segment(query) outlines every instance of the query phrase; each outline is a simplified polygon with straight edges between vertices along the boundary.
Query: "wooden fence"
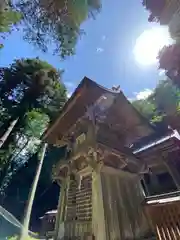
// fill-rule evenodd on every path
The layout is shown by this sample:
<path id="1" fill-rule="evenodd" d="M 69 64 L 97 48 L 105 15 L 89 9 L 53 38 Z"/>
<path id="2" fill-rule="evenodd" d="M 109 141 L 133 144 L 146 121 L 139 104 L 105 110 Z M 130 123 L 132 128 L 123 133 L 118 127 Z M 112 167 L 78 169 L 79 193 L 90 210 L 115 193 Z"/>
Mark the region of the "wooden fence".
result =
<path id="1" fill-rule="evenodd" d="M 156 234 L 158 240 L 179 240 L 180 238 L 180 192 L 175 192 L 170 194 L 165 194 L 157 196 L 151 197 L 146 198 L 145 208 L 153 229 Z"/>

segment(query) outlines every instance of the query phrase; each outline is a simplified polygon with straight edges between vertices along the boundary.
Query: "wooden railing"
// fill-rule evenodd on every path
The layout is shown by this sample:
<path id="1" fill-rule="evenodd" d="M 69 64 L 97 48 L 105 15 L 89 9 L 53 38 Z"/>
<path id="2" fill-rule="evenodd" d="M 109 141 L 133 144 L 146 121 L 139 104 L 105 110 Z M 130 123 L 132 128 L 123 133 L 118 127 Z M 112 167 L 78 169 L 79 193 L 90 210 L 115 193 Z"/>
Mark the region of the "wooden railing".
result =
<path id="1" fill-rule="evenodd" d="M 145 207 L 146 212 L 151 223 L 154 231 L 156 233 L 157 239 L 162 240 L 176 240 L 180 239 L 180 192 L 172 192 L 174 193 L 160 195 L 146 198 Z"/>

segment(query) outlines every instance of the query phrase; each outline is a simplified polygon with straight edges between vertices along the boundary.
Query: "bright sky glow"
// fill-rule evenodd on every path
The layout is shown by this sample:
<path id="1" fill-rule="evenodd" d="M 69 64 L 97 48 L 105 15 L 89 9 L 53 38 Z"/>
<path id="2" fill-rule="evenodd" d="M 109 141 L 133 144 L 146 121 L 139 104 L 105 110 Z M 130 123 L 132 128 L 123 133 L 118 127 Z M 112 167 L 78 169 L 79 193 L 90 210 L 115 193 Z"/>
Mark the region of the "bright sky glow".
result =
<path id="1" fill-rule="evenodd" d="M 152 90 L 148 89 L 143 89 L 145 90 L 138 92 L 140 93 L 135 93 L 137 101 L 138 100 L 140 100 L 145 99 L 151 95 L 152 94 Z"/>
<path id="2" fill-rule="evenodd" d="M 172 41 L 167 28 L 163 27 L 155 27 L 145 31 L 137 38 L 135 46 L 134 51 L 135 58 L 138 63 L 142 65 L 151 65 L 155 64 L 157 60 L 156 58 L 160 49 L 165 45 L 168 45 L 173 42 Z"/>

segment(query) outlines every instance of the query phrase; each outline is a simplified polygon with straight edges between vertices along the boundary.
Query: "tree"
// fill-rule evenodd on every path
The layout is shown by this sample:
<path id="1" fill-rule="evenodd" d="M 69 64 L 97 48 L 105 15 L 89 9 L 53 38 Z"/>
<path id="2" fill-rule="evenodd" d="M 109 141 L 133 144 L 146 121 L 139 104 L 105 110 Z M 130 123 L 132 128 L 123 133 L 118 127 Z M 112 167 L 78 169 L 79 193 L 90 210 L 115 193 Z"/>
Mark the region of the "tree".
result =
<path id="1" fill-rule="evenodd" d="M 31 219 L 31 229 L 33 229 L 33 232 L 37 232 L 39 225 L 39 217 L 43 215 L 46 211 L 54 209 L 57 207 L 59 196 L 59 186 L 52 182 L 52 174 L 51 170 L 53 165 L 57 163 L 60 159 L 64 157 L 66 153 L 66 148 L 58 148 L 54 146 L 48 146 L 41 173 L 35 197 Z M 28 195 L 30 190 L 39 160 L 38 159 L 38 154 L 36 153 L 30 157 L 28 161 L 21 166 L 13 176 L 11 181 L 7 187 L 6 192 L 4 203 L 4 207 L 10 211 L 15 217 L 21 221 L 23 220 L 24 212 L 25 208 L 27 204 Z M 46 201 L 43 200 L 46 199 Z M 13 207 L 16 206 L 16 208 Z"/>
<path id="2" fill-rule="evenodd" d="M 151 122 L 154 123 L 154 122 L 158 122 L 162 120 L 162 118 L 158 113 L 156 107 L 156 105 L 150 101 L 149 101 L 148 97 L 147 99 L 136 100 L 132 102 L 133 106 L 144 116 Z"/>
<path id="3" fill-rule="evenodd" d="M 9 68 L 0 68 L 0 95 L 2 112 L 1 112 L 3 120 L 0 129 L 1 136 L 6 136 L 2 139 L 4 144 L 0 151 L 0 183 L 1 185 L 0 190 L 3 191 L 11 179 L 13 171 L 16 171 L 37 149 L 39 142 L 37 144 L 37 139 L 39 139 L 46 128 L 48 123 L 55 118 L 66 100 L 66 90 L 64 86 L 60 81 L 61 72 L 57 72 L 52 66 L 38 59 L 23 59 L 15 61 Z M 17 123 L 12 126 L 12 123 Z"/>
<path id="4" fill-rule="evenodd" d="M 155 22 L 159 21 L 160 17 L 161 14 L 164 7 L 166 3 L 165 0 L 159 0 L 158 2 L 155 0 L 143 0 L 142 3 L 145 8 L 149 11 L 150 11 L 150 15 L 148 20 L 151 22 Z"/>
<path id="5" fill-rule="evenodd" d="M 17 25 L 20 21 L 22 17 L 21 13 L 13 9 L 8 5 L 7 1 L 1 1 L 0 6 L 0 35 L 3 39 L 7 33 L 11 32 L 12 28 Z M 0 49 L 3 48 L 3 45 L 0 41 Z"/>
<path id="6" fill-rule="evenodd" d="M 174 84 L 178 86 L 180 89 L 180 46 L 178 43 L 163 47 L 158 56 L 159 62 L 159 68 L 165 70 L 166 76 L 172 80 Z"/>
<path id="7" fill-rule="evenodd" d="M 45 52 L 53 48 L 53 53 L 58 53 L 62 57 L 68 56 L 75 53 L 75 46 L 78 38 L 83 32 L 80 28 L 81 24 L 90 16 L 95 16 L 95 13 L 99 11 L 101 5 L 99 0 L 87 0 L 89 1 L 82 0 L 70 1 L 66 0 L 60 1 L 56 0 L 54 1 L 42 0 L 38 1 L 34 0 L 20 0 L 15 2 L 14 9 L 21 12 L 23 16 L 24 38 L 31 43 L 35 44 L 39 48 Z"/>
<path id="8" fill-rule="evenodd" d="M 171 38 L 177 42 L 175 43 L 180 43 L 179 40 L 180 42 L 180 16 L 178 12 L 175 12 L 173 15 L 169 24 L 169 30 L 170 36 L 173 37 Z"/>
<path id="9" fill-rule="evenodd" d="M 2 155 L 5 159 L 2 171 L 1 170 L 0 181 L 1 185 L 0 187 L 0 191 L 2 194 L 7 187 L 13 176 L 19 168 L 21 168 L 25 163 L 31 156 L 33 154 L 36 152 L 40 143 L 40 138 L 45 130 L 49 122 L 49 118 L 47 115 L 37 111 L 38 110 L 34 110 L 28 113 L 25 122 L 23 131 L 16 133 L 19 135 L 18 140 L 14 139 L 16 140 L 14 149 L 9 149 L 8 147 L 8 151 L 2 151 Z"/>
<path id="10" fill-rule="evenodd" d="M 12 9 L 8 6 L 3 7 L 5 8 L 0 8 L 0 31 L 1 35 L 3 33 L 10 32 L 11 28 L 15 25 L 17 25 L 21 19 L 22 16 L 21 13 Z"/>
<path id="11" fill-rule="evenodd" d="M 164 121 L 169 125 L 173 117 L 174 118 L 179 114 L 180 100 L 180 91 L 171 81 L 167 79 L 168 80 L 160 81 L 159 83 L 152 93 L 148 98 L 141 100 L 136 100 L 132 103 L 137 110 L 149 120 L 153 123 L 156 123 Z"/>
<path id="12" fill-rule="evenodd" d="M 8 137 L 15 125 L 16 125 L 18 121 L 21 126 L 25 118 L 27 112 L 29 112 L 34 109 L 40 109 L 41 112 L 45 113 L 49 116 L 51 120 L 55 116 L 55 112 L 54 107 L 58 111 L 57 107 L 61 108 L 64 103 L 66 99 L 66 91 L 64 85 L 60 84 L 59 77 L 59 73 L 50 65 L 38 59 L 21 59 L 23 60 L 18 60 L 9 67 L 0 69 L 0 95 L 3 108 L 7 109 L 8 115 L 10 115 L 9 124 L 8 130 L 3 133 L 1 140 L 0 147 L 2 146 Z M 7 129 L 3 124 L 2 129 Z"/>
<path id="13" fill-rule="evenodd" d="M 4 119 L 7 119 L 10 123 L 14 119 L 18 119 L 17 123 L 12 130 L 13 130 L 3 146 L 4 153 L 8 151 L 8 159 L 0 174 L 2 186 L 1 191 L 5 193 L 9 184 L 9 180 L 12 179 L 16 172 L 19 173 L 19 169 L 23 167 L 27 162 L 31 161 L 31 155 L 37 155 L 38 146 L 41 142 L 40 139 L 42 134 L 46 128 L 49 121 L 52 121 L 57 115 L 66 100 L 66 91 L 64 85 L 59 80 L 60 74 L 51 66 L 46 63 L 41 61 L 38 59 L 27 59 L 23 60 L 17 61 L 8 68 L 1 69 L 1 79 L 0 83 L 1 101 L 1 106 L 3 110 Z M 34 191 L 29 191 L 34 194 L 36 189 L 39 171 L 35 175 L 36 183 L 33 187 Z M 15 146 L 13 150 L 9 151 L 9 146 L 11 145 L 14 140 Z M 29 203 L 30 209 L 28 212 L 31 213 L 31 209 L 34 196 Z M 27 189 L 26 193 L 28 193 L 30 188 L 27 184 Z M 27 219 L 26 226 L 28 226 L 29 217 Z M 5 195 L 1 199 L 6 199 L 6 193 Z M 1 125 L 4 129 L 5 123 Z M 34 177 L 33 173 L 30 177 Z M 8 149 L 5 149 L 7 145 Z M 42 160 L 40 165 L 42 166 Z M 46 182 L 47 180 L 47 174 L 46 176 Z"/>
<path id="14" fill-rule="evenodd" d="M 44 160 L 47 147 L 47 143 L 43 144 L 42 151 L 38 165 L 36 174 L 34 178 L 33 185 L 32 183 L 32 188 L 29 195 L 29 199 L 26 212 L 25 215 L 24 221 L 24 225 L 22 229 L 20 240 L 24 240 L 27 236 L 28 237 L 29 228 L 29 224 L 32 210 L 32 208 L 34 200 L 37 187 L 37 186 L 41 172 L 42 167 Z"/>
<path id="15" fill-rule="evenodd" d="M 165 116 L 165 115 L 168 116 L 177 114 L 179 112 L 180 102 L 180 91 L 175 85 L 174 86 L 170 80 L 163 80 L 165 81 L 160 81 L 160 82 L 155 89 L 153 93 L 149 98 L 149 102 L 150 101 L 155 104 L 157 108 L 159 113 Z"/>

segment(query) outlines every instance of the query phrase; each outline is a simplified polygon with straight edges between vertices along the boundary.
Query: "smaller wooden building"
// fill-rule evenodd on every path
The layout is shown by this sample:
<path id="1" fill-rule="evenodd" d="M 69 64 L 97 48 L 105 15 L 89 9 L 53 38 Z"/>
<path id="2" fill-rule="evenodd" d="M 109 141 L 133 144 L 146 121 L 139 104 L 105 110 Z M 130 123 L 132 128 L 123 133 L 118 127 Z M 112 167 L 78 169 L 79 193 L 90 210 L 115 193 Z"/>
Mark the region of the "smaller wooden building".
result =
<path id="1" fill-rule="evenodd" d="M 55 224 L 56 220 L 57 210 L 51 210 L 53 211 L 49 211 L 44 214 L 44 216 L 40 217 L 41 222 L 41 226 L 40 235 L 46 238 L 47 239 L 52 239 L 54 236 Z"/>
<path id="2" fill-rule="evenodd" d="M 180 239 L 180 156 L 180 137 L 177 131 L 169 131 L 160 137 L 156 138 L 150 135 L 149 141 L 145 144 L 141 144 L 146 141 L 142 139 L 140 143 L 134 146 L 134 153 L 137 157 L 146 161 L 149 170 L 142 178 L 142 185 L 144 189 L 145 194 L 144 207 L 151 223 L 152 229 L 156 233 L 157 239 L 162 240 L 169 240 Z"/>

